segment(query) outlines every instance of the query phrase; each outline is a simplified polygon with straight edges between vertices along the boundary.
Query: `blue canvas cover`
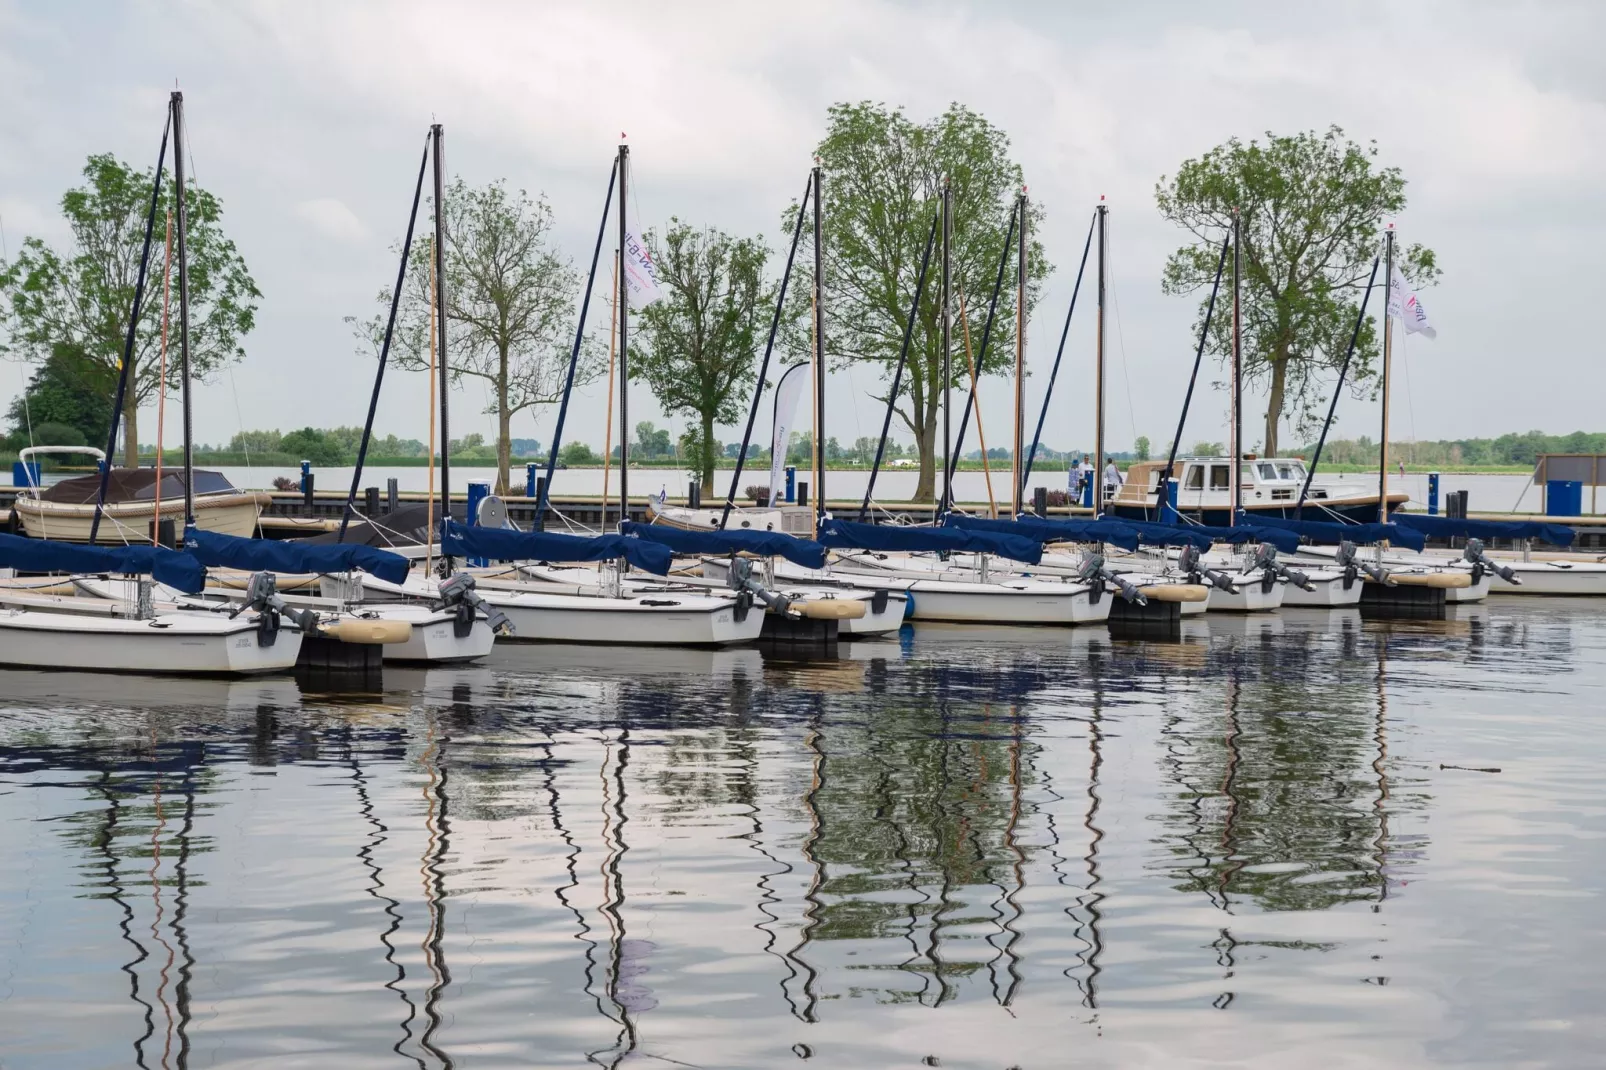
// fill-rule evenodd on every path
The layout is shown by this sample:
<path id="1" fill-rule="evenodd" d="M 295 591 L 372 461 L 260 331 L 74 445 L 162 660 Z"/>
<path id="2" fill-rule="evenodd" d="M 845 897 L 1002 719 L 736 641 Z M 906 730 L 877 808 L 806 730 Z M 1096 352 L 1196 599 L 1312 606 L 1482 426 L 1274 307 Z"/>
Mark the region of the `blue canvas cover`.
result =
<path id="1" fill-rule="evenodd" d="M 594 536 L 576 536 L 558 533 L 536 532 L 464 526 L 451 521 L 446 523 L 441 545 L 442 552 L 449 555 L 495 559 L 564 562 L 602 561 L 622 557 L 632 565 L 658 575 L 667 575 L 674 555 L 667 545 L 621 534 L 605 534 Z"/>
<path id="2" fill-rule="evenodd" d="M 1369 523 L 1355 524 L 1287 519 L 1274 517 L 1258 517 L 1257 524 L 1289 530 L 1317 545 L 1339 545 L 1342 541 L 1362 545 L 1371 545 L 1383 541 L 1417 551 L 1425 549 L 1425 538 L 1421 532 L 1392 523 L 1386 524 Z"/>
<path id="3" fill-rule="evenodd" d="M 400 555 L 370 546 L 355 544 L 310 544 L 297 541 L 277 541 L 239 537 L 191 528 L 185 532 L 185 549 L 203 564 L 209 566 L 295 574 L 344 572 L 360 568 L 387 582 L 402 583 L 408 578 L 409 562 Z"/>
<path id="4" fill-rule="evenodd" d="M 1247 543 L 1269 543 L 1282 552 L 1289 553 L 1296 552 L 1299 546 L 1299 535 L 1280 527 L 1262 526 L 1258 522 L 1253 525 L 1236 525 L 1232 527 L 1201 526 L 1192 529 L 1206 534 L 1215 541 L 1236 545 Z"/>
<path id="5" fill-rule="evenodd" d="M 142 545 L 118 546 L 90 546 L 27 538 L 0 533 L 0 566 L 34 572 L 147 574 L 164 584 L 189 593 L 199 593 L 205 587 L 205 568 L 193 556 L 162 547 Z"/>
<path id="6" fill-rule="evenodd" d="M 826 551 L 818 542 L 801 539 L 781 532 L 746 529 L 730 530 L 688 530 L 631 521 L 621 525 L 626 534 L 660 543 L 680 554 L 721 554 L 743 552 L 764 556 L 779 556 L 803 567 L 818 569 L 825 567 Z"/>
<path id="7" fill-rule="evenodd" d="M 1565 525 L 1534 521 L 1495 521 L 1441 517 L 1396 512 L 1392 514 L 1396 525 L 1410 528 L 1428 536 L 1441 537 L 1528 539 L 1537 539 L 1559 546 L 1570 546 L 1575 538 L 1575 530 Z"/>
<path id="8" fill-rule="evenodd" d="M 818 541 L 824 547 L 878 551 L 964 551 L 990 554 L 1036 565 L 1041 559 L 1042 547 L 1040 542 L 1022 535 L 939 527 L 877 525 L 828 519 L 820 525 Z"/>
<path id="9" fill-rule="evenodd" d="M 1136 550 L 1140 541 L 1139 532 L 1119 521 L 1102 520 L 1050 519 L 1029 515 L 1022 515 L 1013 520 L 984 518 L 951 513 L 944 517 L 945 526 L 967 530 L 1021 535 L 1039 542 L 1106 542 L 1130 550 Z"/>
<path id="10" fill-rule="evenodd" d="M 1096 524 L 1119 524 L 1137 531 L 1143 544 L 1169 546 L 1194 546 L 1202 551 L 1210 549 L 1213 543 L 1212 537 L 1201 532 L 1209 530 L 1195 526 L 1179 527 L 1154 522 L 1129 519 L 1117 521 L 1101 518 Z"/>

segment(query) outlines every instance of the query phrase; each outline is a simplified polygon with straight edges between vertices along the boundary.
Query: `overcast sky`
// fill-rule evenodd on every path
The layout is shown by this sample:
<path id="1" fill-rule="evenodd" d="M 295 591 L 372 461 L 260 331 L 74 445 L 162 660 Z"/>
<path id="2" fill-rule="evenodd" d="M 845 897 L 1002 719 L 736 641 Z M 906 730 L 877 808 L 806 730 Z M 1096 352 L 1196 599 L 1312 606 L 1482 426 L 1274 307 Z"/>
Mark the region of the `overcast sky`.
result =
<path id="1" fill-rule="evenodd" d="M 645 227 L 679 217 L 779 242 L 778 213 L 798 192 L 831 102 L 866 99 L 902 106 L 919 121 L 960 100 L 1005 130 L 1048 221 L 1041 235 L 1056 269 L 1031 327 L 1032 405 L 1040 397 L 1091 207 L 1102 194 L 1111 206 L 1110 449 L 1171 435 L 1192 355 L 1195 300 L 1160 294 L 1160 265 L 1183 236 L 1155 211 L 1155 181 L 1224 139 L 1339 125 L 1405 171 L 1410 204 L 1398 231 L 1437 250 L 1444 277 L 1422 297 L 1440 336 L 1405 343 L 1394 437 L 1436 438 L 1601 428 L 1606 381 L 1598 322 L 1606 174 L 1606 5 L 1584 1 L 1292 5 L 1282 2 L 918 5 L 856 0 L 788 5 L 740 3 L 66 3 L 0 1 L 0 216 L 11 251 L 28 235 L 64 239 L 57 203 L 91 153 L 109 151 L 144 168 L 153 160 L 170 87 L 185 89 L 196 178 L 224 201 L 225 221 L 264 294 L 245 362 L 198 393 L 197 437 L 221 442 L 242 427 L 360 424 L 373 364 L 356 353 L 342 316 L 372 314 L 375 294 L 395 272 L 390 247 L 402 230 L 422 136 L 433 118 L 446 126 L 449 169 L 475 184 L 501 177 L 550 198 L 563 248 L 577 263 L 588 257 L 615 144 L 627 132 L 634 162 L 632 207 Z M 1090 444 L 1091 319 L 1078 313 L 1045 442 L 1062 449 Z M 834 374 L 828 432 L 846 442 L 878 428 L 872 367 Z M 424 438 L 426 414 L 422 375 L 388 378 L 377 430 Z M 452 430 L 493 432 L 483 390 L 468 386 L 455 405 Z M 1210 391 L 1197 402 L 1186 439 L 1223 438 L 1224 400 Z M 582 397 L 571 430 L 600 446 L 603 390 Z M 1341 403 L 1341 434 L 1376 433 L 1375 405 Z M 984 415 L 994 428 L 1008 426 L 1006 382 L 984 383 Z M 552 411 L 518 419 L 514 434 L 550 439 Z M 24 369 L 0 365 L 0 398 L 20 390 Z M 660 418 L 643 387 L 632 393 L 632 418 Z M 153 438 L 154 414 L 142 417 L 142 439 Z"/>

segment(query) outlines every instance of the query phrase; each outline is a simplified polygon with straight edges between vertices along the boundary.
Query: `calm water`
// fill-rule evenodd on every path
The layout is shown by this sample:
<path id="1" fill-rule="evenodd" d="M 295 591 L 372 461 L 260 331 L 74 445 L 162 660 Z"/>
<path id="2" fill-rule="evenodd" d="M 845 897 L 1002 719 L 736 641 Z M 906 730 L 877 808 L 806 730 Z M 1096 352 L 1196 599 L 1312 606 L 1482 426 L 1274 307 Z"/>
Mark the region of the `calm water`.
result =
<path id="1" fill-rule="evenodd" d="M 906 629 L 901 641 L 854 646 L 833 663 L 783 663 L 753 651 L 648 653 L 552 646 L 500 649 L 484 668 L 386 673 L 383 693 L 341 698 L 304 691 L 292 680 L 213 683 L 0 672 L 0 1063 L 7 1067 L 949 1066 L 1588 1066 L 1606 1050 L 1606 788 L 1599 773 L 1606 756 L 1606 605 L 1505 597 L 1442 622 L 1383 624 L 1317 611 L 1190 624 L 1181 643 L 1116 642 L 1104 631 Z"/>

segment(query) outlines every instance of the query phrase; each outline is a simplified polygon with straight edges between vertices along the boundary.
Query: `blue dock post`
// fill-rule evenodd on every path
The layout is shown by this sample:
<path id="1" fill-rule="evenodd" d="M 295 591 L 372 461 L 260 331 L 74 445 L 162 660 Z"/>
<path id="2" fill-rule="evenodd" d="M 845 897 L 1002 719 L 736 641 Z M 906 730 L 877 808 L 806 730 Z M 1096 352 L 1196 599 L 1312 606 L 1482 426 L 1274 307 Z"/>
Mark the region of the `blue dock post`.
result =
<path id="1" fill-rule="evenodd" d="M 1439 472 L 1429 472 L 1428 477 L 1428 487 L 1427 510 L 1428 515 L 1433 516 L 1439 515 L 1440 490 L 1441 476 Z"/>
<path id="2" fill-rule="evenodd" d="M 529 462 L 526 466 L 526 481 L 525 496 L 532 499 L 537 497 L 537 477 L 536 473 L 537 469 L 537 464 L 533 462 Z"/>
<path id="3" fill-rule="evenodd" d="M 1094 498 L 1094 484 L 1093 480 L 1097 478 L 1102 478 L 1102 474 L 1098 473 L 1093 473 L 1083 482 L 1081 501 L 1080 503 L 1082 507 L 1092 509 Z"/>
<path id="4" fill-rule="evenodd" d="M 1164 524 L 1173 525 L 1177 524 L 1179 519 L 1177 508 L 1179 488 L 1179 481 L 1173 477 L 1168 477 L 1165 482 L 1164 497 L 1161 508 L 1160 522 Z"/>
<path id="5" fill-rule="evenodd" d="M 300 463 L 300 490 L 304 495 L 307 491 L 308 483 L 311 472 L 311 464 L 310 460 L 303 459 Z"/>
<path id="6" fill-rule="evenodd" d="M 1582 481 L 1574 480 L 1547 480 L 1545 487 L 1545 514 L 1551 517 L 1576 517 L 1582 515 Z"/>
<path id="7" fill-rule="evenodd" d="M 796 477 L 797 471 L 795 466 L 787 466 L 785 470 L 785 488 L 784 501 L 789 504 L 796 502 L 797 481 Z"/>

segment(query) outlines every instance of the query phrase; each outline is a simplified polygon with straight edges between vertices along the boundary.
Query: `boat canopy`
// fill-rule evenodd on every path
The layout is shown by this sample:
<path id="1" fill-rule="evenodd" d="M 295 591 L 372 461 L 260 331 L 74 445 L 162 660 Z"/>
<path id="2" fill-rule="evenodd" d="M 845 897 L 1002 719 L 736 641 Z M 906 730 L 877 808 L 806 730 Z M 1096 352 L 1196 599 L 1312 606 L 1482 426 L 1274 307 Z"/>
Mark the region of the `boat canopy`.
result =
<path id="1" fill-rule="evenodd" d="M 141 545 L 95 546 L 64 543 L 0 533 L 0 566 L 33 572 L 108 573 L 150 575 L 160 582 L 188 593 L 199 593 L 205 587 L 205 569 L 194 556 L 162 547 Z"/>
<path id="2" fill-rule="evenodd" d="M 557 562 L 603 561 L 622 557 L 632 565 L 658 575 L 668 575 L 673 555 L 669 547 L 662 543 L 622 534 L 587 536 L 466 526 L 448 520 L 441 543 L 442 552 L 451 555 L 507 560 L 523 560 Z"/>
<path id="3" fill-rule="evenodd" d="M 277 541 L 239 537 L 193 528 L 186 530 L 184 541 L 186 551 L 206 566 L 295 574 L 345 572 L 360 568 L 387 582 L 401 583 L 407 580 L 409 561 L 400 555 L 363 544 L 316 544 L 297 541 Z"/>
<path id="4" fill-rule="evenodd" d="M 1570 546 L 1575 538 L 1575 530 L 1565 525 L 1535 521 L 1496 521 L 1430 516 L 1397 512 L 1393 516 L 1397 525 L 1410 528 L 1427 536 L 1478 538 L 1537 539 L 1559 546 Z"/>
<path id="5" fill-rule="evenodd" d="M 878 551 L 962 551 L 986 553 L 1031 564 L 1041 561 L 1042 543 L 1025 535 L 947 527 L 878 525 L 829 519 L 820 524 L 818 542 L 824 547 Z"/>
<path id="6" fill-rule="evenodd" d="M 778 556 L 803 567 L 817 569 L 825 567 L 825 548 L 815 541 L 801 539 L 781 532 L 746 529 L 728 530 L 688 530 L 631 521 L 622 525 L 623 533 L 662 544 L 678 554 L 720 554 L 745 552 L 763 556 Z"/>
<path id="7" fill-rule="evenodd" d="M 1209 550 L 1214 540 L 1206 532 L 1214 530 L 1197 526 L 1177 527 L 1156 522 L 1128 519 L 1113 521 L 1102 518 L 1095 524 L 1119 524 L 1137 531 L 1142 543 L 1150 545 L 1173 546 L 1194 546 L 1201 550 Z"/>
<path id="8" fill-rule="evenodd" d="M 1421 532 L 1393 523 L 1345 523 L 1288 519 L 1273 517 L 1256 518 L 1258 524 L 1287 530 L 1318 545 L 1337 545 L 1346 542 L 1362 545 L 1371 545 L 1383 541 L 1417 551 L 1425 549 L 1425 537 Z M 1395 513 L 1396 518 L 1404 514 Z"/>
<path id="9" fill-rule="evenodd" d="M 1141 539 L 1137 530 L 1120 521 L 1106 520 L 1049 519 L 1028 514 L 1012 519 L 994 519 L 950 513 L 943 520 L 947 527 L 971 531 L 1016 534 L 1041 542 L 1110 543 L 1131 551 L 1138 549 Z"/>
<path id="10" fill-rule="evenodd" d="M 1257 520 L 1257 524 L 1241 524 L 1230 527 L 1200 526 L 1191 529 L 1205 534 L 1215 541 L 1235 545 L 1247 543 L 1269 543 L 1280 551 L 1290 553 L 1297 551 L 1300 539 L 1297 534 L 1276 526 L 1262 526 Z"/>

